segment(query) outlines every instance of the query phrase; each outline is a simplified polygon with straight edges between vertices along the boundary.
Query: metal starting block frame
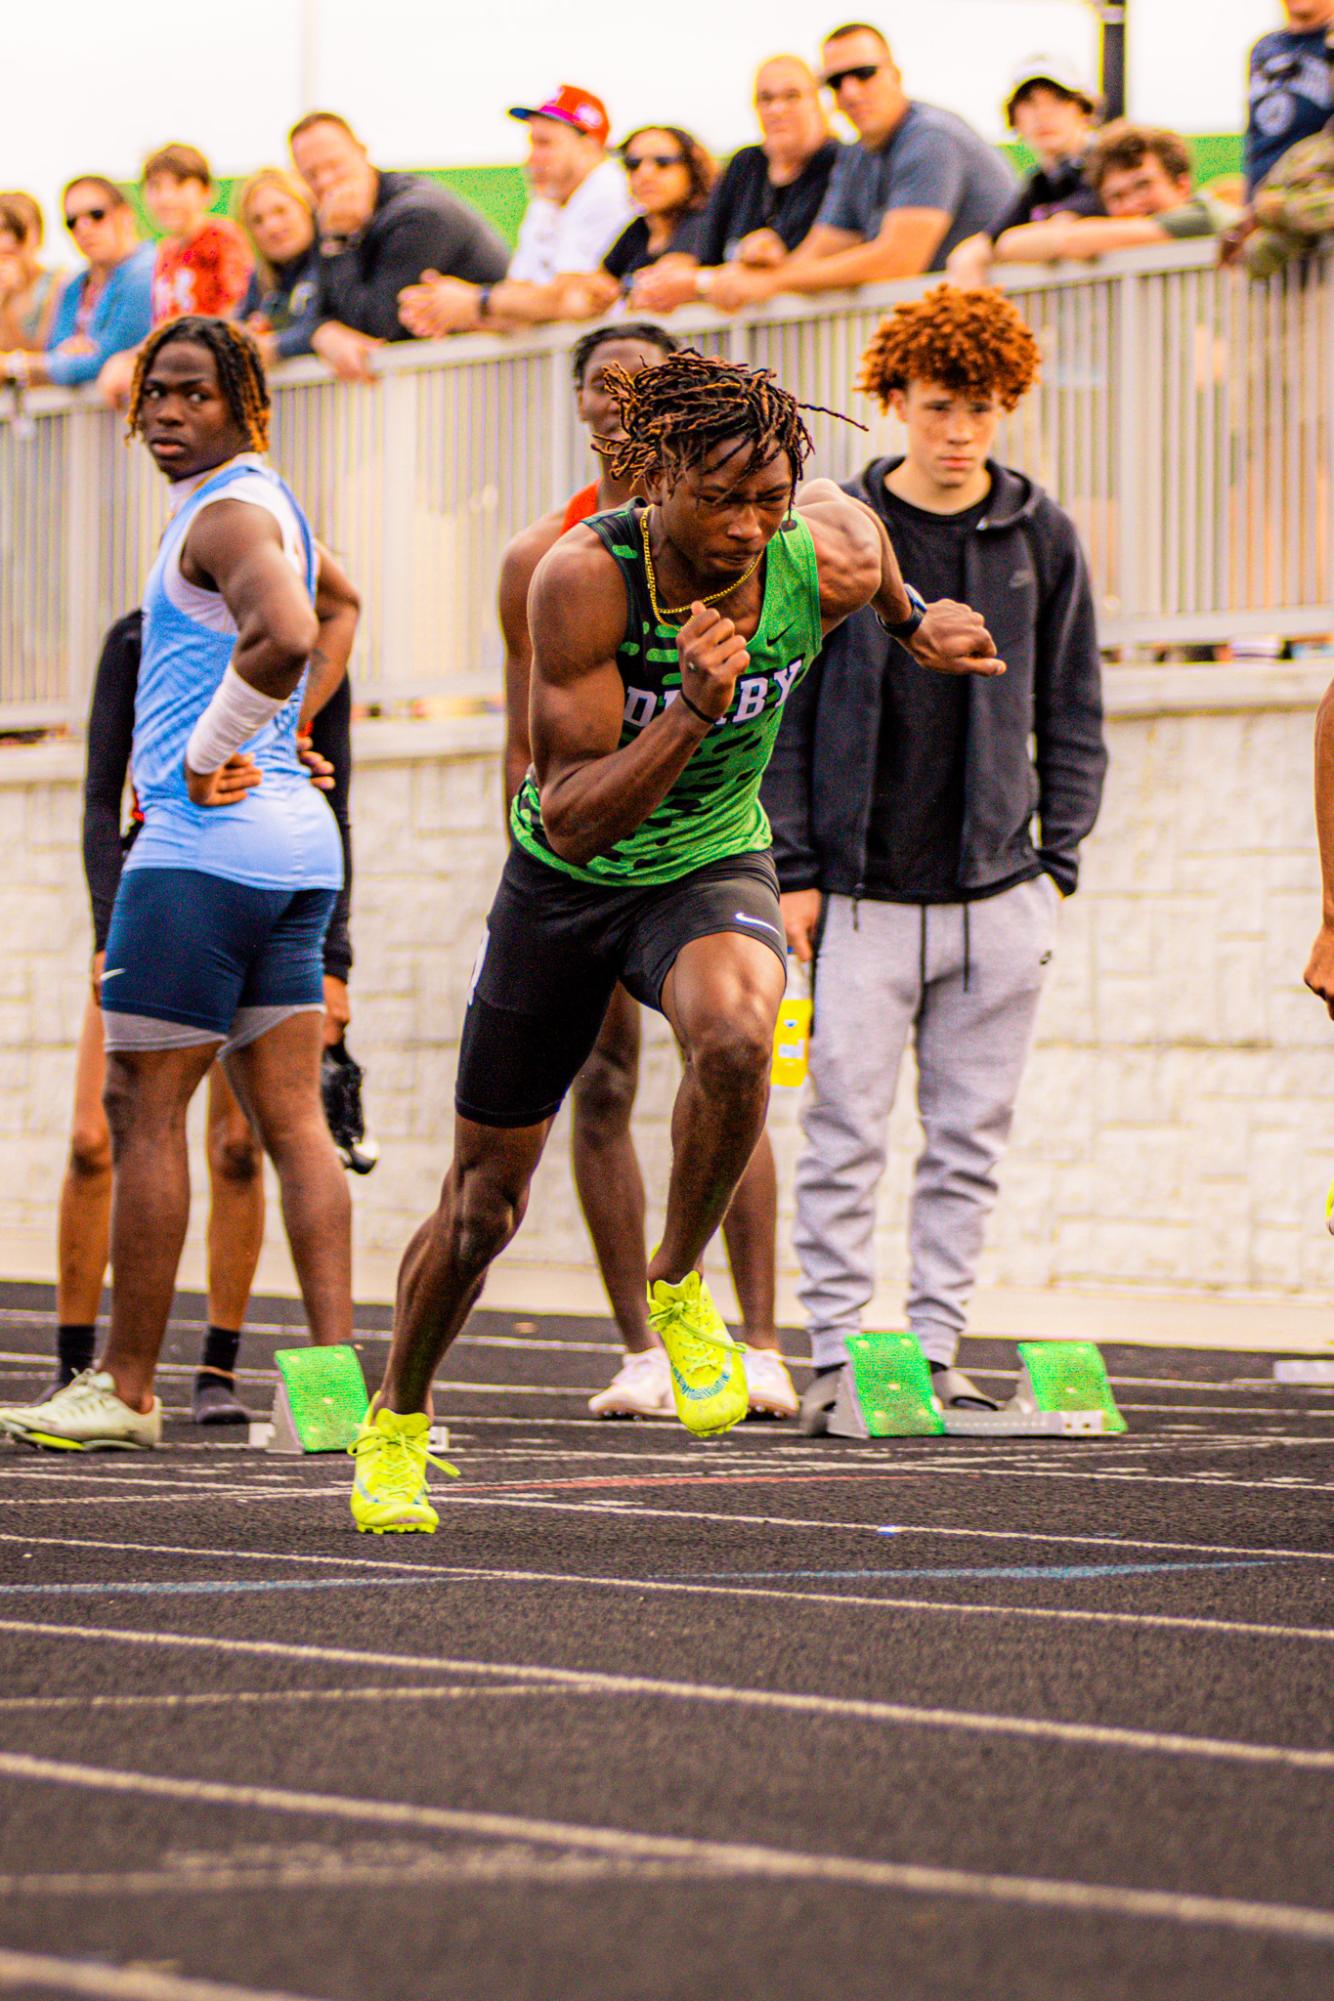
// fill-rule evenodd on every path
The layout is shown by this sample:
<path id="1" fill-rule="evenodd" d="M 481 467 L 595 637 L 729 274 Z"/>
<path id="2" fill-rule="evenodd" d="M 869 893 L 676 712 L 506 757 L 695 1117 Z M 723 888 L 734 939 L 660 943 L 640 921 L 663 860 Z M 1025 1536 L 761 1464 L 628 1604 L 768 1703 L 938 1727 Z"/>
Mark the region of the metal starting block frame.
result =
<path id="1" fill-rule="evenodd" d="M 1274 1365 L 1274 1378 L 1277 1383 L 1297 1386 L 1334 1388 L 1334 1360 L 1310 1359 L 1277 1360 Z"/>
<path id="2" fill-rule="evenodd" d="M 251 1422 L 248 1442 L 278 1455 L 296 1456 L 314 1453 L 344 1452 L 351 1445 L 369 1410 L 369 1398 L 360 1359 L 352 1345 L 340 1344 L 278 1350 L 274 1356 L 280 1377 L 270 1421 Z M 433 1451 L 448 1449 L 448 1428 L 439 1424 L 431 1426 L 427 1448 Z"/>
<path id="3" fill-rule="evenodd" d="M 848 1338 L 849 1365 L 842 1373 L 827 1428 L 830 1435 L 858 1439 L 907 1436 L 1090 1436 L 1125 1432 L 1127 1423 L 1118 1409 L 1098 1347 L 1089 1342 L 1019 1342 L 1020 1377 L 1013 1397 L 997 1411 L 943 1410 L 932 1390 L 929 1366 L 916 1337 L 905 1333 L 872 1333 Z"/>

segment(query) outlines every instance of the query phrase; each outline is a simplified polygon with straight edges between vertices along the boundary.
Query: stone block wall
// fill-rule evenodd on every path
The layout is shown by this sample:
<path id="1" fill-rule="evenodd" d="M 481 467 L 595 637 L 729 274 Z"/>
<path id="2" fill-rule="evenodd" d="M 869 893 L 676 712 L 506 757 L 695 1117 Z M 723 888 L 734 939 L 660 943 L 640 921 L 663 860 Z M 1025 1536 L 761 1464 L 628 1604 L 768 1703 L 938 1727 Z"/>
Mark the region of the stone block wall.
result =
<path id="1" fill-rule="evenodd" d="M 990 1285 L 1176 1289 L 1334 1303 L 1334 1245 L 1320 1225 L 1324 1190 L 1334 1166 L 1334 1026 L 1300 983 L 1319 908 L 1311 797 L 1311 719 L 1326 673 L 1306 668 L 1115 669 L 1108 678 L 1112 762 L 1103 817 L 1086 850 L 1081 892 L 1066 905 L 983 1274 Z M 498 721 L 363 725 L 356 740 L 353 1048 L 368 1067 L 368 1101 L 384 1154 L 376 1174 L 354 1185 L 358 1242 L 368 1294 L 384 1292 L 400 1249 L 434 1199 L 449 1148 L 458 1035 L 474 955 L 502 857 Z M 0 1185 L 0 1240 L 6 1276 L 52 1274 L 55 1218 L 90 940 L 79 858 L 79 756 L 75 747 L 0 750 L 0 836 L 6 861 L 0 901 L 0 1123 L 13 1167 Z M 528 1222 L 506 1265 L 591 1270 L 589 1246 L 571 1186 L 563 1121 L 543 1165 Z M 663 1023 L 648 1020 L 637 1127 L 652 1206 L 660 1215 L 668 1168 L 668 1119 L 679 1067 Z M 902 1279 L 905 1211 L 917 1138 L 910 1058 L 902 1077 L 878 1232 L 882 1274 L 892 1288 Z M 790 1266 L 792 1170 L 799 1141 L 796 1092 L 776 1092 L 772 1120 L 782 1176 L 781 1257 Z"/>

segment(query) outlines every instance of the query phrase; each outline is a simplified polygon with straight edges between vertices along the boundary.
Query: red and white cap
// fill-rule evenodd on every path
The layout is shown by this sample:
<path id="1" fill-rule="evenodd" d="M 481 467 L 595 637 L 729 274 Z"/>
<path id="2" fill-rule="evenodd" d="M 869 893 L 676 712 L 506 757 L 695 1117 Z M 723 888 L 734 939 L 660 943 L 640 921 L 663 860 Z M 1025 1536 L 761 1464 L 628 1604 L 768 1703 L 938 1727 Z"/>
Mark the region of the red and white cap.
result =
<path id="1" fill-rule="evenodd" d="M 612 126 L 604 103 L 592 93 L 577 86 L 562 84 L 551 98 L 538 107 L 511 107 L 508 116 L 523 121 L 539 118 L 550 119 L 570 126 L 603 145 L 608 141 Z"/>

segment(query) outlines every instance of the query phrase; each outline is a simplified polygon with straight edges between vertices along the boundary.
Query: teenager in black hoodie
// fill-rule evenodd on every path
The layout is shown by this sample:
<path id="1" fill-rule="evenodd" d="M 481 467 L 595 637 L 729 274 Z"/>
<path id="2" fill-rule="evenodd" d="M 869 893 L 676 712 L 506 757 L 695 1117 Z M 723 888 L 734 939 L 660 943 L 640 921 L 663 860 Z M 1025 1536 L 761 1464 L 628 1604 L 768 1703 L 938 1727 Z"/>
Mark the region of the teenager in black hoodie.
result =
<path id="1" fill-rule="evenodd" d="M 1094 605 L 1082 552 L 1070 518 L 1030 480 L 989 458 L 998 425 L 1037 378 L 1037 345 L 1017 310 L 998 293 L 941 287 L 890 316 L 867 351 L 859 384 L 907 425 L 907 456 L 876 459 L 846 488 L 883 517 L 907 576 L 927 599 L 958 598 L 982 614 L 1008 671 L 984 684 L 928 677 L 867 611 L 832 634 L 819 664 L 792 698 L 765 785 L 790 946 L 803 961 L 818 957 L 805 1148 L 798 1171 L 796 1241 L 817 1380 L 808 1395 L 814 1408 L 831 1401 L 837 1370 L 874 1290 L 874 1215 L 897 1076 L 909 1036 L 914 1043 L 925 1145 L 917 1163 L 912 1204 L 908 1325 L 923 1343 L 944 1404 L 987 1402 L 954 1363 L 1063 898 L 1077 887 L 1079 846 L 1095 822 L 1106 765 Z"/>

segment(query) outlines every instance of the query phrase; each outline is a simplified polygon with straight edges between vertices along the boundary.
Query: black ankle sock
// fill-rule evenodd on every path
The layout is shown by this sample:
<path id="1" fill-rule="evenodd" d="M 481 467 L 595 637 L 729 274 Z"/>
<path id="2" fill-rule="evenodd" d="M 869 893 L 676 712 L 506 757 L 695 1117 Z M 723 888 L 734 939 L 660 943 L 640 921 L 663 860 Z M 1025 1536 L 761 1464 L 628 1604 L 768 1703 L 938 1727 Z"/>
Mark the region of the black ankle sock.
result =
<path id="1" fill-rule="evenodd" d="M 813 1378 L 817 1379 L 839 1371 L 845 1366 L 842 1362 L 817 1366 L 813 1370 Z"/>
<path id="2" fill-rule="evenodd" d="M 96 1324 L 62 1324 L 57 1328 L 57 1355 L 62 1374 L 67 1371 L 71 1376 L 91 1367 L 94 1357 Z"/>
<path id="3" fill-rule="evenodd" d="M 207 1373 L 229 1377 L 234 1376 L 241 1338 L 241 1331 L 222 1329 L 210 1323 L 201 1350 L 199 1375 Z"/>

